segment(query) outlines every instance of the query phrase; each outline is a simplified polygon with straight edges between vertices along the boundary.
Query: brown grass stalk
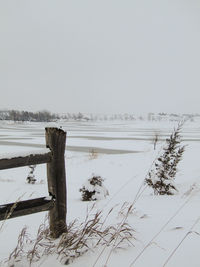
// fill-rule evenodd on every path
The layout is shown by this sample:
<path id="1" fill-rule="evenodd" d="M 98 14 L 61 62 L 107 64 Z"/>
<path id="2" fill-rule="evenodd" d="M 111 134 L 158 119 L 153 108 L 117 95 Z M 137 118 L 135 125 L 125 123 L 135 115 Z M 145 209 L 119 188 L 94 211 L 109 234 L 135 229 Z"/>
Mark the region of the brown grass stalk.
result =
<path id="1" fill-rule="evenodd" d="M 173 256 L 174 256 L 175 253 L 185 240 L 190 234 L 194 233 L 199 235 L 199 233 L 193 231 L 193 229 L 200 220 L 200 217 L 198 217 L 190 228 L 189 230 L 184 236 L 178 244 L 173 250 L 172 252 L 167 259 L 163 265 L 163 267 L 165 267 Z"/>
<path id="2" fill-rule="evenodd" d="M 135 263 L 145 251 L 153 242 L 160 234 L 166 227 L 176 216 L 185 206 L 190 200 L 192 196 L 191 194 L 186 200 L 176 211 L 167 221 L 160 229 L 151 239 L 145 246 L 141 251 L 131 263 L 129 266 L 130 266 L 130 267 L 134 265 Z"/>
<path id="3" fill-rule="evenodd" d="M 125 220 L 119 225 L 110 225 L 106 226 L 106 221 L 114 209 L 109 210 L 108 214 L 104 217 L 101 211 L 93 212 L 94 204 L 87 213 L 83 222 L 79 224 L 78 220 L 72 221 L 68 226 L 68 232 L 63 234 L 58 240 L 51 240 L 49 228 L 45 223 L 40 226 L 35 240 L 30 240 L 25 227 L 19 235 L 17 246 L 10 255 L 7 261 L 20 261 L 23 257 L 26 258 L 30 266 L 35 262 L 39 262 L 43 256 L 46 256 L 54 254 L 62 263 L 67 264 L 74 260 L 76 258 L 89 251 L 94 251 L 99 246 L 105 245 L 107 247 L 111 246 L 115 243 L 115 247 L 120 247 L 126 244 L 132 245 L 131 239 L 134 238 L 132 229 Z M 24 246 L 28 243 L 28 247 Z"/>

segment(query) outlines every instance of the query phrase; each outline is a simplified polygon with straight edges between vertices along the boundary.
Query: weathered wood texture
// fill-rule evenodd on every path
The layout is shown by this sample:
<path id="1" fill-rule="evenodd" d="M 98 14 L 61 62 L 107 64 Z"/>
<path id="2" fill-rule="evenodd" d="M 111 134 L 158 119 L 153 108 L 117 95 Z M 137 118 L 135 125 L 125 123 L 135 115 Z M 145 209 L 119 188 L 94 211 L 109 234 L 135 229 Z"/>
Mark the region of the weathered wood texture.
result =
<path id="1" fill-rule="evenodd" d="M 21 156 L 17 157 L 0 159 L 0 170 L 13 168 L 26 166 L 40 164 L 46 163 L 51 161 L 52 157 L 51 151 L 43 154 L 31 154 L 27 156 Z"/>
<path id="2" fill-rule="evenodd" d="M 40 198 L 34 199 L 12 203 L 4 205 L 0 205 L 0 220 L 6 220 L 8 219 L 17 217 L 31 214 L 44 211 L 50 210 L 54 205 L 54 201 L 53 199 L 49 199 L 49 197 L 42 197 Z"/>
<path id="3" fill-rule="evenodd" d="M 48 188 L 50 195 L 55 196 L 55 203 L 54 208 L 50 210 L 49 215 L 50 228 L 51 236 L 55 238 L 59 237 L 61 234 L 67 230 L 66 221 L 67 206 L 66 203 L 66 183 L 65 164 L 65 160 L 64 153 L 65 155 L 66 137 L 66 132 L 61 129 L 55 128 L 46 128 L 46 146 L 51 150 L 52 154 L 52 158 L 51 162 L 47 163 L 47 170 Z"/>

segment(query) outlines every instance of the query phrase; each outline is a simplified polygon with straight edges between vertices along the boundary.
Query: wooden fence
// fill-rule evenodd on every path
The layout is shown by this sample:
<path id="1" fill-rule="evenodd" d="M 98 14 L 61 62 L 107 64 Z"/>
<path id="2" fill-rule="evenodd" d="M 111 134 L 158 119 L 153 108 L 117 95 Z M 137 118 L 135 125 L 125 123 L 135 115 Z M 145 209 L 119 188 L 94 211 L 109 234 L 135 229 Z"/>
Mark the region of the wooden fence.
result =
<path id="1" fill-rule="evenodd" d="M 45 128 L 46 146 L 49 150 L 42 150 L 35 153 L 31 153 L 27 155 L 7 156 L 0 158 L 0 170 L 13 168 L 46 163 L 47 165 L 47 176 L 49 196 L 40 198 L 16 202 L 3 205 L 0 205 L 0 220 L 5 220 L 16 217 L 35 213 L 45 211 L 49 211 L 49 220 L 51 236 L 55 238 L 59 237 L 61 234 L 67 230 L 66 223 L 66 214 L 67 210 L 66 199 L 66 184 L 65 163 L 65 159 L 66 133 L 62 129 L 54 128 Z"/>

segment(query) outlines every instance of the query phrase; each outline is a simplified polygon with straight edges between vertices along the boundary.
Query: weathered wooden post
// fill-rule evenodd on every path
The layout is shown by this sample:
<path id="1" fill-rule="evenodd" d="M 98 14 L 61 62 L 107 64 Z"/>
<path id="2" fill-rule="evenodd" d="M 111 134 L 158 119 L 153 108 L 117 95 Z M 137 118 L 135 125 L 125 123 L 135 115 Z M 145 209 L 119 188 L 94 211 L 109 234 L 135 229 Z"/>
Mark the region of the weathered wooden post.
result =
<path id="1" fill-rule="evenodd" d="M 59 237 L 64 231 L 65 233 L 67 229 L 66 222 L 66 214 L 67 210 L 66 203 L 66 183 L 65 164 L 65 160 L 64 153 L 65 155 L 66 136 L 66 132 L 61 129 L 48 127 L 49 128 L 45 128 L 46 138 L 46 146 L 51 150 L 52 154 L 52 158 L 51 162 L 47 163 L 47 171 L 48 189 L 51 196 L 55 197 L 55 202 L 54 207 L 50 210 L 49 215 L 49 220 L 51 236 L 55 238 Z"/>

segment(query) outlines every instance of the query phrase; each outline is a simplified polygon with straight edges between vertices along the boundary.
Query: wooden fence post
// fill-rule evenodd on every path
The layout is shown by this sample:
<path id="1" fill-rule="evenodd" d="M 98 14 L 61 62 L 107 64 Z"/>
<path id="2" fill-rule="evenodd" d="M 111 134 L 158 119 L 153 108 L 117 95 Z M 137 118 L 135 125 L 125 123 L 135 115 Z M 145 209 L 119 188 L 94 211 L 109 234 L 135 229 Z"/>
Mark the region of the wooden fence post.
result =
<path id="1" fill-rule="evenodd" d="M 67 231 L 66 220 L 67 205 L 66 202 L 66 183 L 65 164 L 65 160 L 64 153 L 65 155 L 66 136 L 66 132 L 61 129 L 48 127 L 45 128 L 46 142 L 46 146 L 51 150 L 52 154 L 52 161 L 47 164 L 47 171 L 48 189 L 51 196 L 55 197 L 55 203 L 54 207 L 50 210 L 49 215 L 49 220 L 51 236 L 55 238 L 59 237 L 62 233 Z"/>

